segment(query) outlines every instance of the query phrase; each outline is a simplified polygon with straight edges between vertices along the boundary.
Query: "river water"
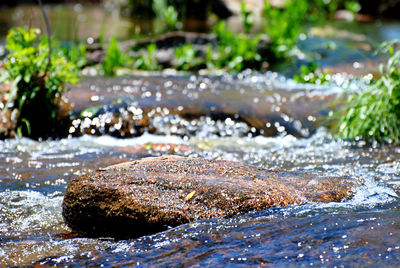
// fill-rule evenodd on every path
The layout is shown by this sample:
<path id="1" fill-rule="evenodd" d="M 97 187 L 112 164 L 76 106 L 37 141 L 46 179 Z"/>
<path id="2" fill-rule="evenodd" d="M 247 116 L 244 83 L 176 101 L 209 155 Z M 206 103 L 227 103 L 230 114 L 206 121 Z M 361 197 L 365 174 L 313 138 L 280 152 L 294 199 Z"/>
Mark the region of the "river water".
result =
<path id="1" fill-rule="evenodd" d="M 357 266 L 400 267 L 400 146 L 369 145 L 361 141 L 354 142 L 338 140 L 322 127 L 318 127 L 315 116 L 321 115 L 318 105 L 326 107 L 326 100 L 342 91 L 344 87 L 356 89 L 341 76 L 337 77 L 338 88 L 300 86 L 273 73 L 230 76 L 225 78 L 161 77 L 110 79 L 92 78 L 83 82 L 84 86 L 69 93 L 78 109 L 123 102 L 134 105 L 138 102 L 148 105 L 163 101 L 170 92 L 169 105 L 173 99 L 188 103 L 197 99 L 195 103 L 206 107 L 209 100 L 227 103 L 243 114 L 259 115 L 257 110 L 268 104 L 276 111 L 286 110 L 291 117 L 297 117 L 303 124 L 293 136 L 286 128 L 273 137 L 264 137 L 243 122 L 230 117 L 217 119 L 204 116 L 194 121 L 168 116 L 154 120 L 157 135 L 146 132 L 140 136 L 120 139 L 106 135 L 96 136 L 85 135 L 53 141 L 35 141 L 24 138 L 0 141 L 0 267 L 49 265 L 68 266 L 213 266 L 269 266 L 273 267 L 304 266 L 333 267 Z M 61 212 L 61 205 L 67 185 L 76 176 L 113 164 L 148 156 L 156 156 L 171 153 L 188 156 L 241 161 L 268 169 L 281 169 L 291 171 L 311 171 L 327 175 L 347 176 L 357 182 L 352 199 L 339 203 L 316 203 L 272 209 L 228 219 L 203 220 L 184 225 L 156 234 L 128 240 L 115 240 L 108 237 L 94 238 L 78 237 L 64 224 Z M 375 71 L 376 63 L 364 61 L 372 52 L 368 39 L 375 43 L 399 37 L 399 22 L 344 25 L 343 29 L 351 28 L 366 35 L 359 35 L 331 28 L 315 29 L 311 36 L 300 42 L 301 49 L 320 55 L 322 66 L 338 65 L 345 61 L 359 61 L 356 66 L 370 64 Z M 142 29 L 132 22 L 104 12 L 101 8 L 94 9 L 79 5 L 55 6 L 50 15 L 56 38 L 63 40 L 86 40 L 97 32 L 109 37 L 118 32 L 119 39 L 142 33 Z M 43 26 L 38 8 L 26 7 L 0 10 L 0 37 L 4 37 L 10 26 L 28 24 L 37 27 Z M 279 71 L 289 74 L 299 67 L 283 65 Z M 172 149 L 151 144 L 177 144 Z M 282 101 L 292 96 L 299 96 L 289 104 Z M 307 102 L 311 97 L 326 96 L 313 102 Z M 5 53 L 0 46 L 0 57 Z M 240 93 L 246 91 L 246 100 Z M 304 115 L 308 124 L 298 114 Z"/>
<path id="2" fill-rule="evenodd" d="M 266 137 L 250 132 L 242 122 L 235 122 L 234 117 L 220 121 L 205 117 L 196 122 L 197 128 L 189 134 L 172 136 L 165 130 L 162 135 L 145 133 L 137 137 L 120 139 L 106 135 L 72 137 L 54 141 L 35 141 L 23 138 L 0 141 L 0 266 L 58 265 L 89 266 L 135 266 L 219 266 L 223 265 L 248 266 L 316 266 L 320 267 L 365 266 L 398 267 L 400 263 L 400 147 L 369 145 L 361 141 L 353 142 L 340 140 L 334 137 L 323 127 L 319 127 L 307 138 L 292 136 L 284 131 L 275 137 Z M 339 203 L 314 203 L 284 208 L 275 208 L 230 219 L 210 219 L 187 224 L 156 234 L 128 240 L 115 240 L 109 237 L 93 238 L 78 237 L 64 224 L 61 212 L 61 203 L 68 183 L 77 176 L 108 165 L 160 154 L 173 153 L 186 156 L 198 156 L 210 159 L 220 159 L 241 161 L 268 169 L 281 169 L 291 171 L 311 171 L 327 175 L 347 176 L 357 182 L 353 199 Z M 96 95 L 95 102 L 100 100 L 105 104 L 113 102 L 106 92 L 115 99 L 122 95 L 126 98 L 129 92 L 121 90 L 127 83 L 140 84 L 146 98 L 148 89 L 157 88 L 168 80 L 171 88 L 193 94 L 202 88 L 201 83 L 205 81 L 216 86 L 210 91 L 218 96 L 218 86 L 223 84 L 224 90 L 237 89 L 253 90 L 260 96 L 273 95 L 276 99 L 285 94 L 281 87 L 285 84 L 293 95 L 306 92 L 313 94 L 336 94 L 340 88 L 298 87 L 291 81 L 270 73 L 233 76 L 225 80 L 203 78 L 193 83 L 193 77 L 170 78 L 160 77 L 101 80 L 96 78 L 83 83 L 96 84 L 90 89 L 80 89 L 83 95 L 91 92 Z M 152 144 L 179 144 L 166 152 Z M 115 91 L 107 91 L 107 83 L 111 84 Z M 260 102 L 252 97 L 250 103 Z M 230 128 L 222 134 L 220 129 Z M 104 92 L 98 89 L 103 84 Z"/>

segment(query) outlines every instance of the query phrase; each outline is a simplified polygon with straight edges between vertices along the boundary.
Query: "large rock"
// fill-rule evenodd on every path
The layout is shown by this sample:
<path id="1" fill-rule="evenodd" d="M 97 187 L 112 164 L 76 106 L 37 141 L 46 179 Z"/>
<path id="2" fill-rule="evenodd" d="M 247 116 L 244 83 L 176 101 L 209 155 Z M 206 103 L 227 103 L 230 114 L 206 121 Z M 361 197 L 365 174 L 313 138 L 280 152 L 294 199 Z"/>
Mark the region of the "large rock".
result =
<path id="1" fill-rule="evenodd" d="M 131 237 L 160 231 L 168 228 L 200 219 L 220 217 L 230 217 L 252 211 L 258 211 L 277 206 L 281 207 L 309 202 L 321 202 L 340 201 L 350 197 L 352 183 L 348 178 L 336 177 L 322 177 L 314 174 L 282 171 L 271 171 L 238 162 L 226 161 L 212 161 L 199 158 L 188 158 L 177 156 L 164 156 L 140 159 L 141 160 L 114 165 L 74 179 L 68 186 L 63 203 L 63 216 L 67 224 L 74 230 L 86 235 L 103 236 Z"/>

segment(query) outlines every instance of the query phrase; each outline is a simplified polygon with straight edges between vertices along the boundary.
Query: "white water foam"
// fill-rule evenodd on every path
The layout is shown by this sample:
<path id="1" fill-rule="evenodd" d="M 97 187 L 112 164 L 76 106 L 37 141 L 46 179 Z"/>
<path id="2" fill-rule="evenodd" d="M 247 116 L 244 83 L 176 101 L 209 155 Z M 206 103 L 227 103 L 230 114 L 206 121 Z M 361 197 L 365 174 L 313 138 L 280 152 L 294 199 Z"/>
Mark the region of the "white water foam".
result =
<path id="1" fill-rule="evenodd" d="M 0 218 L 0 233 L 4 234 L 18 232 L 28 232 L 35 231 L 52 227 L 59 228 L 58 223 L 62 221 L 61 210 L 61 205 L 63 198 L 60 192 L 58 196 L 53 197 L 49 197 L 40 192 L 29 190 L 24 191 L 5 191 L 0 193 L 0 209 L 1 213 Z"/>
<path id="2" fill-rule="evenodd" d="M 120 139 L 109 136 L 105 136 L 95 137 L 86 135 L 78 139 L 86 143 L 93 145 L 97 145 L 111 147 L 125 147 L 138 145 L 142 145 L 150 143 L 173 144 L 181 144 L 185 143 L 183 139 L 177 136 L 163 136 L 145 133 L 141 136 L 133 138 Z"/>

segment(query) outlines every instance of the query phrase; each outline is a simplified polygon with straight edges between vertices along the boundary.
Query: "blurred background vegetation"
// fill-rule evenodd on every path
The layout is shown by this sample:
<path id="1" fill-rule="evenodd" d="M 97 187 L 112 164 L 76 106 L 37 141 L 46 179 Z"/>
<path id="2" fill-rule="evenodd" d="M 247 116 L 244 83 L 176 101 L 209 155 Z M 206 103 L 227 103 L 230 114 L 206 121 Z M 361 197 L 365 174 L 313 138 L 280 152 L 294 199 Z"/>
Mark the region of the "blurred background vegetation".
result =
<path id="1" fill-rule="evenodd" d="M 70 73 L 90 67 L 99 75 L 112 76 L 119 74 L 130 74 L 132 70 L 158 71 L 167 68 L 188 72 L 196 72 L 200 70 L 234 72 L 238 72 L 248 68 L 260 71 L 270 70 L 285 71 L 299 83 L 329 84 L 330 72 L 319 67 L 321 59 L 333 51 L 343 53 L 338 47 L 339 41 L 326 39 L 316 48 L 317 39 L 307 43 L 309 36 L 333 33 L 334 38 L 342 34 L 353 43 L 349 47 L 345 42 L 346 52 L 352 45 L 359 56 L 367 58 L 379 45 L 360 32 L 360 24 L 380 19 L 399 19 L 400 9 L 400 0 L 371 1 L 365 0 L 275 0 L 268 1 L 234 0 L 163 0 L 43 1 L 51 23 L 53 44 L 51 49 L 45 49 L 46 37 L 40 34 L 46 32 L 40 9 L 36 1 L 15 1 L 3 0 L 0 5 L 0 58 L 5 58 L 3 66 L 8 72 L 2 75 L 2 81 L 14 82 L 12 96 L 20 96 L 13 105 L 19 108 L 21 118 L 18 119 L 19 132 L 25 135 L 32 133 L 28 110 L 23 113 L 24 106 L 45 101 L 36 99 L 36 93 L 43 89 L 48 90 L 48 94 L 37 94 L 51 103 L 48 109 L 51 113 L 48 121 L 55 121 L 57 107 L 52 106 L 64 89 L 63 83 L 77 79 L 68 77 Z M 371 80 L 371 91 L 350 96 L 347 109 L 339 118 L 341 135 L 345 138 L 366 137 L 372 136 L 381 141 L 400 141 L 400 126 L 396 122 L 400 122 L 398 70 L 399 66 L 398 42 L 394 41 L 387 46 L 389 61 L 379 72 L 375 71 L 377 77 Z M 53 51 L 50 69 L 46 67 L 44 54 Z M 65 62 L 66 69 L 57 69 L 55 64 L 57 60 Z M 24 39 L 36 39 L 41 45 L 34 43 L 26 46 Z M 340 30 L 331 22 L 346 21 Z M 378 106 L 377 111 L 366 113 L 369 108 Z M 17 58 L 24 65 L 18 66 L 13 64 Z M 26 35 L 35 28 L 42 29 L 33 31 L 34 37 Z M 17 41 L 13 36 L 26 36 Z M 360 124 L 368 119 L 368 125 Z M 382 120 L 390 116 L 391 120 Z"/>
<path id="2" fill-rule="evenodd" d="M 242 30 L 242 24 L 239 18 L 241 14 L 241 0 L 191 0 L 187 1 L 179 0 L 94 0 L 68 1 L 46 0 L 47 9 L 53 28 L 53 34 L 60 40 L 74 40 L 101 36 L 110 39 L 116 34 L 119 39 L 123 39 L 175 29 L 181 30 L 207 32 L 221 19 L 228 19 L 229 28 L 237 31 Z M 304 3 L 308 12 L 302 14 L 311 20 L 331 18 L 337 10 L 348 10 L 365 14 L 395 18 L 399 15 L 400 1 L 396 0 L 377 1 L 359 0 L 312 0 L 297 4 L 304 12 Z M 29 25 L 42 28 L 42 20 L 37 5 L 37 1 L 31 0 L 2 0 L 0 4 L 0 36 L 6 36 L 8 29 L 14 26 Z M 264 1 L 245 1 L 248 14 L 252 14 L 246 18 L 253 20 L 254 30 L 259 30 L 264 8 Z M 288 3 L 297 1 L 274 0 L 269 2 L 275 7 L 283 7 Z"/>

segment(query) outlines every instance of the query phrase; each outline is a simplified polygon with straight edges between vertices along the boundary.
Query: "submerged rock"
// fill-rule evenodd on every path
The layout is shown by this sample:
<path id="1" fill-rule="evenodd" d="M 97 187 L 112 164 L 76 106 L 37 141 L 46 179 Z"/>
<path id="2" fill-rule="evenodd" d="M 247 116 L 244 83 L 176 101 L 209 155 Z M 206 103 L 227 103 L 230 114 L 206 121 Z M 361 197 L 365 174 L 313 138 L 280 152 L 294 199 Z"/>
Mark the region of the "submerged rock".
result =
<path id="1" fill-rule="evenodd" d="M 69 133 L 74 136 L 79 136 L 83 134 L 98 135 L 108 135 L 127 138 L 141 135 L 145 132 L 163 135 L 193 136 L 203 132 L 208 132 L 212 135 L 223 136 L 253 136 L 257 135 L 272 136 L 289 134 L 298 137 L 308 137 L 313 134 L 318 126 L 326 125 L 325 117 L 331 109 L 333 103 L 338 101 L 337 94 L 333 92 L 301 89 L 291 90 L 276 88 L 269 89 L 268 83 L 277 79 L 266 75 L 239 74 L 242 78 L 207 77 L 203 76 L 183 77 L 154 76 L 150 77 L 100 78 L 88 78 L 80 83 L 80 87 L 72 86 L 72 90 L 65 95 L 79 112 L 79 116 L 74 117 Z"/>
<path id="2" fill-rule="evenodd" d="M 132 237 L 164 230 L 168 228 L 200 219 L 236 216 L 247 212 L 264 210 L 276 206 L 281 207 L 309 202 L 338 202 L 351 196 L 351 187 L 353 183 L 348 178 L 338 177 L 322 177 L 315 174 L 303 172 L 271 171 L 234 161 L 213 161 L 200 158 L 190 158 L 168 155 L 168 156 L 144 158 L 140 160 L 114 165 L 74 179 L 69 185 L 63 201 L 63 216 L 67 224 L 74 230 L 86 235 L 103 236 Z"/>

